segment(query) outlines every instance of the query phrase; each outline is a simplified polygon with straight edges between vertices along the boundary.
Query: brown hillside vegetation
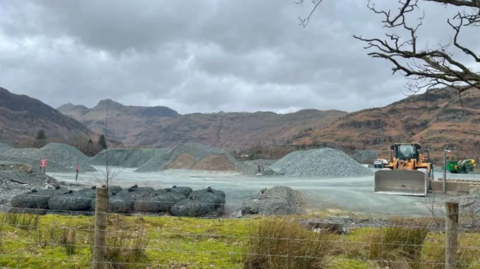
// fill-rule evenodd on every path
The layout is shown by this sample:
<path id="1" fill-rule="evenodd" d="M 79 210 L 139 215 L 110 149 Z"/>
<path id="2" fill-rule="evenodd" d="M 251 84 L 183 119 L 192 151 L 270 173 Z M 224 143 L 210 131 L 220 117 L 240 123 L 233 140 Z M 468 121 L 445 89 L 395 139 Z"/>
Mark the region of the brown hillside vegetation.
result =
<path id="1" fill-rule="evenodd" d="M 323 145 L 330 145 L 336 147 L 363 149 L 374 149 L 384 156 L 388 156 L 389 145 L 395 142 L 408 141 L 416 141 L 422 143 L 423 147 L 430 149 L 434 157 L 439 158 L 444 144 L 455 150 L 458 157 L 474 157 L 476 145 L 480 139 L 480 90 L 472 89 L 459 96 L 454 90 L 438 89 L 425 94 L 415 95 L 381 108 L 374 108 L 352 113 L 340 118 L 337 122 L 325 128 L 315 130 L 308 135 L 295 140 L 293 144 L 300 146 Z"/>
<path id="2" fill-rule="evenodd" d="M 108 122 L 109 136 L 123 142 L 125 146 L 136 147 L 168 147 L 187 142 L 195 142 L 239 151 L 258 145 L 288 145 L 297 137 L 307 134 L 314 129 L 330 124 L 348 112 L 333 110 L 323 111 L 312 109 L 286 114 L 278 114 L 271 112 L 241 113 L 198 113 L 183 115 L 178 115 L 175 111 L 162 107 L 155 108 L 157 113 L 138 113 L 139 107 L 124 106 L 111 100 L 103 100 L 94 108 L 87 110 L 82 106 L 66 105 L 59 108 L 62 113 L 83 122 L 90 128 L 99 132 L 104 131 L 106 104 L 109 103 Z"/>
<path id="3" fill-rule="evenodd" d="M 443 145 L 448 146 L 456 152 L 449 155 L 454 158 L 474 157 L 480 136 L 477 130 L 480 123 L 480 91 L 474 89 L 466 91 L 460 97 L 456 91 L 447 89 L 430 90 L 428 94 L 413 95 L 384 107 L 373 108 L 351 113 L 334 110 L 321 111 L 312 109 L 304 110 L 295 113 L 279 114 L 268 112 L 242 113 L 199 113 L 180 115 L 172 110 L 163 107 L 155 108 L 152 113 L 138 113 L 142 108 L 124 106 L 111 100 L 101 101 L 97 107 L 87 111 L 81 106 L 64 106 L 61 112 L 80 120 L 92 129 L 104 130 L 105 103 L 110 101 L 109 116 L 109 137 L 116 137 L 128 147 L 170 147 L 189 141 L 224 148 L 238 153 L 247 152 L 261 158 L 278 158 L 291 151 L 293 147 L 302 148 L 325 146 L 342 149 L 348 152 L 352 150 L 365 149 L 377 150 L 380 155 L 387 157 L 390 143 L 413 140 L 422 143 L 424 147 L 430 149 L 433 157 L 439 159 Z"/>
<path id="4" fill-rule="evenodd" d="M 235 171 L 235 165 L 224 155 L 220 155 L 216 154 L 208 156 L 197 162 L 196 162 L 191 154 L 187 153 L 183 153 L 177 157 L 164 168 L 169 169 L 193 169 L 200 170 L 223 171 Z"/>
<path id="5" fill-rule="evenodd" d="M 87 139 L 95 134 L 87 128 L 84 124 L 60 113 L 58 111 L 36 99 L 23 95 L 14 94 L 5 89 L 0 88 L 0 141 L 4 141 L 14 143 L 34 139 L 39 131 L 44 130 L 46 137 L 53 139 L 66 139 L 81 136 Z"/>

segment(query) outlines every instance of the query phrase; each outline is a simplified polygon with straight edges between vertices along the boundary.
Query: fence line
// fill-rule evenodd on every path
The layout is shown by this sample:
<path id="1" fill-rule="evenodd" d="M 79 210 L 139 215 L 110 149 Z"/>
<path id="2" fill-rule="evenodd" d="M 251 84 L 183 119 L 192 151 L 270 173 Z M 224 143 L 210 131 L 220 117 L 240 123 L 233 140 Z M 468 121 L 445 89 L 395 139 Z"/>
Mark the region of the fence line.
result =
<path id="1" fill-rule="evenodd" d="M 0 237 L 0 268 L 18 268 L 39 267 L 43 264 L 68 268 L 67 263 L 73 267 L 90 266 L 94 268 L 202 268 L 253 268 L 264 260 L 277 264 L 276 268 L 342 268 L 334 265 L 356 262 L 368 265 L 395 265 L 405 268 L 456 268 L 460 264 L 475 264 L 480 262 L 480 246 L 476 245 L 480 236 L 475 231 L 470 233 L 459 225 L 458 203 L 447 203 L 443 231 L 431 226 L 430 218 L 391 221 L 382 223 L 385 227 L 360 227 L 350 232 L 324 232 L 316 232 L 298 225 L 305 217 L 224 219 L 206 218 L 157 217 L 141 214 L 137 216 L 108 212 L 107 189 L 97 188 L 94 216 L 80 216 L 85 211 L 56 211 L 67 215 L 48 214 L 44 216 L 20 213 L 6 213 L 1 215 Z M 313 267 L 312 262 L 327 263 L 329 267 Z M 213 205 L 218 203 L 201 203 Z"/>

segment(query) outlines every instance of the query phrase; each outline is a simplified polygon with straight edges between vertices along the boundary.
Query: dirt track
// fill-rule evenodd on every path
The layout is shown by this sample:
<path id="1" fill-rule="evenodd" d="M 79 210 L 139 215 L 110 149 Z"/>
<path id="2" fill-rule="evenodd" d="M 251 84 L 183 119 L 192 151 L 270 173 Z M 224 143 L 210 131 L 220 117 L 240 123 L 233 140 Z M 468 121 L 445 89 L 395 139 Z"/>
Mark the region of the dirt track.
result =
<path id="1" fill-rule="evenodd" d="M 238 208 L 242 199 L 257 192 L 263 188 L 270 188 L 276 185 L 288 186 L 303 193 L 306 206 L 313 210 L 336 209 L 385 215 L 424 215 L 429 213 L 425 204 L 431 203 L 431 199 L 404 196 L 373 194 L 373 177 L 345 178 L 326 179 L 310 178 L 264 177 L 247 176 L 238 174 L 188 170 L 171 170 L 155 173 L 144 173 L 132 172 L 136 169 L 128 168 L 114 168 L 113 171 L 116 175 L 112 185 L 130 186 L 135 184 L 154 187 L 187 186 L 197 189 L 203 188 L 208 186 L 225 191 L 227 198 L 227 210 L 232 211 Z M 98 184 L 100 179 L 104 177 L 102 172 L 89 173 L 79 175 L 78 183 L 89 184 Z M 48 173 L 60 181 L 75 182 L 75 173 Z M 466 178 L 480 178 L 478 175 L 463 175 Z M 457 178 L 462 178 L 462 175 L 454 175 Z M 442 176 L 437 173 L 437 177 Z"/>

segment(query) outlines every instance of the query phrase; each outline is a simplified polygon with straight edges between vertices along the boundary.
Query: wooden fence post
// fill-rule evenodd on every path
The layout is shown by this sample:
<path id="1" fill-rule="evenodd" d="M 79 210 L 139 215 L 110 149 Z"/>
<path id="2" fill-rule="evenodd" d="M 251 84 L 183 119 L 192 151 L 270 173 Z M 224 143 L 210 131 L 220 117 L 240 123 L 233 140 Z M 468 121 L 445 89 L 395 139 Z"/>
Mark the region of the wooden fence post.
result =
<path id="1" fill-rule="evenodd" d="M 459 207 L 458 203 L 446 202 L 446 222 L 445 245 L 445 269 L 457 269 L 457 247 L 458 235 L 457 231 L 459 215 Z"/>
<path id="2" fill-rule="evenodd" d="M 96 191 L 95 216 L 94 244 L 94 249 L 92 265 L 92 269 L 106 269 L 108 264 L 106 260 L 106 248 L 107 218 L 108 196 L 108 188 L 97 188 Z"/>

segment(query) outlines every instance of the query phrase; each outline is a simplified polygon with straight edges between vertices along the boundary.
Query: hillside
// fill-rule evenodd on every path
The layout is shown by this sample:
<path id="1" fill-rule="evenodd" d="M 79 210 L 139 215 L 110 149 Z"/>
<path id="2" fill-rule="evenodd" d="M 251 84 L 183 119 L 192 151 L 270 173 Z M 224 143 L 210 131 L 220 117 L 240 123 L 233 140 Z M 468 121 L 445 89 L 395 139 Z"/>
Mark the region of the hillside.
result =
<path id="1" fill-rule="evenodd" d="M 126 106 L 112 100 L 111 99 L 102 100 L 94 107 L 90 109 L 82 105 L 65 104 L 56 109 L 64 114 L 84 123 L 92 130 L 99 133 L 105 133 L 105 121 L 108 119 L 107 123 L 108 129 L 108 138 L 124 142 L 126 146 L 133 146 L 137 145 L 133 138 L 142 131 L 149 125 L 160 120 L 174 118 L 180 115 L 177 112 L 167 107 L 160 106 L 154 107 Z M 108 109 L 108 118 L 106 117 L 107 107 Z"/>
<path id="2" fill-rule="evenodd" d="M 79 135 L 89 137 L 94 134 L 83 123 L 66 116 L 49 106 L 36 99 L 23 95 L 14 94 L 3 88 L 0 88 L 0 141 L 15 142 L 34 139 L 38 131 L 42 129 L 45 131 L 47 138 L 64 139 Z"/>
<path id="3" fill-rule="evenodd" d="M 61 112 L 83 122 L 90 128 L 100 132 L 104 131 L 106 105 L 109 104 L 108 128 L 111 136 L 123 142 L 126 146 L 155 147 L 173 146 L 184 142 L 196 142 L 225 148 L 231 150 L 242 150 L 257 145 L 291 145 L 301 148 L 327 146 L 346 150 L 367 149 L 376 150 L 382 156 L 386 157 L 390 154 L 388 150 L 391 143 L 403 141 L 418 141 L 431 150 L 432 157 L 441 157 L 442 148 L 445 144 L 456 151 L 450 157 L 474 157 L 476 149 L 473 145 L 476 141 L 480 142 L 480 91 L 475 89 L 467 91 L 460 98 L 455 90 L 437 89 L 429 91 L 428 95 L 422 94 L 414 95 L 384 107 L 373 108 L 351 113 L 334 110 L 323 111 L 310 109 L 288 114 L 278 114 L 271 112 L 239 113 L 197 113 L 182 115 L 166 107 L 155 107 L 151 108 L 126 106 L 110 100 L 103 100 L 96 107 L 89 109 L 83 106 L 66 105 L 59 108 Z"/>
<path id="4" fill-rule="evenodd" d="M 278 114 L 271 112 L 241 113 L 198 113 L 182 115 L 167 107 L 148 107 L 126 106 L 110 100 L 102 100 L 93 108 L 89 109 L 83 106 L 69 104 L 61 106 L 57 109 L 64 114 L 83 122 L 91 129 L 102 133 L 105 129 L 105 121 L 106 109 L 108 103 L 108 125 L 109 137 L 122 141 L 127 146 L 154 146 L 158 147 L 171 146 L 186 142 L 195 142 L 222 147 L 232 150 L 238 150 L 261 144 L 279 144 L 286 145 L 292 142 L 292 138 L 296 137 L 306 131 L 328 125 L 348 113 L 334 110 L 322 111 L 312 109 L 286 114 Z"/>
<path id="5" fill-rule="evenodd" d="M 292 139 L 313 128 L 320 128 L 335 122 L 338 118 L 347 114 L 346 112 L 333 110 L 323 111 L 310 109 L 288 114 L 278 114 L 271 112 L 241 113 L 226 113 L 190 114 L 167 120 L 155 122 L 148 126 L 146 130 L 138 134 L 135 139 L 141 145 L 153 145 L 157 146 L 168 145 L 172 145 L 189 141 L 221 147 L 233 150 L 241 150 L 256 145 L 287 145 L 291 143 Z"/>
<path id="6" fill-rule="evenodd" d="M 475 151 L 474 142 L 480 140 L 480 90 L 472 89 L 466 92 L 460 98 L 456 91 L 444 89 L 431 90 L 428 95 L 414 95 L 385 107 L 369 109 L 352 113 L 340 118 L 337 122 L 325 128 L 315 130 L 300 138 L 294 139 L 293 144 L 299 146 L 328 145 L 333 147 L 363 149 L 374 149 L 386 158 L 389 154 L 389 145 L 394 142 L 418 140 L 425 148 L 430 148 L 434 157 L 440 158 L 443 146 L 448 145 L 457 152 L 449 155 L 459 155 L 459 157 L 474 157 Z"/>

